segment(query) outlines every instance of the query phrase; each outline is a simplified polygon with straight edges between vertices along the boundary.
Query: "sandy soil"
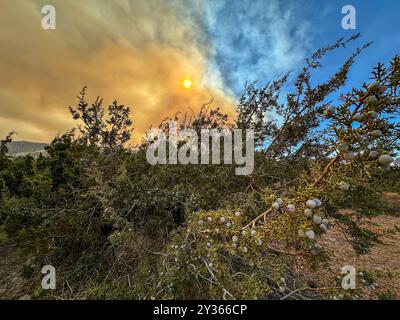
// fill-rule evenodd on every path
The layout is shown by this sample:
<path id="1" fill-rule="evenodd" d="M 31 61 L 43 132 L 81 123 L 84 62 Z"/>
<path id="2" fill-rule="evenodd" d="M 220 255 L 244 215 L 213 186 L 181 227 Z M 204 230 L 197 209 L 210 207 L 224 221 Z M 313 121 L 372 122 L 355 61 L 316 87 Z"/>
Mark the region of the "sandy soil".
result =
<path id="1" fill-rule="evenodd" d="M 395 226 L 400 227 L 400 209 L 397 215 L 383 215 L 363 221 L 364 226 L 371 230 L 380 234 L 384 234 L 381 239 L 382 243 L 374 246 L 369 254 L 359 256 L 350 245 L 340 229 L 337 227 L 331 230 L 319 240 L 320 244 L 325 248 L 333 252 L 333 256 L 328 268 L 322 269 L 312 274 L 299 262 L 297 266 L 297 272 L 306 274 L 316 281 L 319 287 L 330 287 L 335 280 L 335 277 L 340 276 L 340 271 L 343 266 L 348 265 L 355 266 L 357 273 L 362 272 L 357 278 L 356 286 L 359 292 L 357 298 L 367 299 L 390 298 L 400 299 L 400 232 L 394 233 L 387 233 L 384 231 L 393 230 Z M 400 195 L 392 193 L 385 194 L 385 199 L 400 208 Z M 374 285 L 369 285 L 371 278 Z"/>

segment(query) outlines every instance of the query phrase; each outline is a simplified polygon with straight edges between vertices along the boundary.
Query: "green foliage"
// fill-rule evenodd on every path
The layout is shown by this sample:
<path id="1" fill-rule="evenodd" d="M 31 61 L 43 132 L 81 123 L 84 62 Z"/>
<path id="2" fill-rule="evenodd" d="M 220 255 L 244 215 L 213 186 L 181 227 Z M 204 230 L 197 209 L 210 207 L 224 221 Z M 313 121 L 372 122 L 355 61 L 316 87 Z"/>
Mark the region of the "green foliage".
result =
<path id="1" fill-rule="evenodd" d="M 271 288 L 267 281 L 268 277 L 274 276 L 279 279 L 281 275 L 274 264 L 279 262 L 270 259 L 270 255 L 262 245 L 261 235 L 241 235 L 242 218 L 231 211 L 221 210 L 219 211 L 199 212 L 191 217 L 186 228 L 180 228 L 175 231 L 165 253 L 162 254 L 162 262 L 153 275 L 151 281 L 152 286 L 150 294 L 157 299 L 169 299 L 173 298 L 188 299 L 251 299 L 264 298 L 271 292 Z"/>

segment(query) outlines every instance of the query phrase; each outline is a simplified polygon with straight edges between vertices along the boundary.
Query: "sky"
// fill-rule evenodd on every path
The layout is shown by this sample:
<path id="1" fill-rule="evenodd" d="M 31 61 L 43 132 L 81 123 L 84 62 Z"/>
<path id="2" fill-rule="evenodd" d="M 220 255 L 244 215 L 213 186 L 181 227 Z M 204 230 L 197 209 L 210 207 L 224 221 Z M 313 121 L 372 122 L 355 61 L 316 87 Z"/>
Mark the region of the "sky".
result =
<path id="1" fill-rule="evenodd" d="M 100 94 L 108 104 L 115 100 L 131 107 L 136 139 L 143 135 L 150 126 L 157 126 L 160 121 L 179 112 L 190 112 L 213 98 L 213 104 L 233 117 L 236 102 L 247 82 L 257 81 L 261 85 L 291 70 L 298 71 L 304 64 L 305 58 L 318 48 L 332 43 L 341 37 L 348 37 L 355 33 L 361 32 L 361 39 L 346 49 L 333 53 L 323 60 L 323 69 L 314 76 L 315 83 L 327 79 L 356 47 L 373 40 L 373 45 L 361 54 L 351 72 L 348 87 L 357 86 L 368 79 L 371 68 L 379 62 L 387 62 L 400 51 L 400 23 L 398 17 L 400 1 L 396 0 L 288 0 L 284 1 L 274 0 L 121 0 L 117 1 L 97 0 L 23 0 L 0 0 L 0 137 L 11 131 L 17 131 L 16 140 L 50 142 L 55 135 L 61 134 L 75 125 L 70 116 L 67 107 L 76 103 L 76 97 L 83 86 L 88 86 L 88 97 L 90 101 Z M 344 30 L 341 25 L 343 5 L 352 4 L 356 10 L 356 30 Z M 44 5 L 53 5 L 56 10 L 56 30 L 44 30 L 41 25 L 43 16 L 41 10 Z M 181 84 L 188 78 L 192 84 L 188 89 Z"/>

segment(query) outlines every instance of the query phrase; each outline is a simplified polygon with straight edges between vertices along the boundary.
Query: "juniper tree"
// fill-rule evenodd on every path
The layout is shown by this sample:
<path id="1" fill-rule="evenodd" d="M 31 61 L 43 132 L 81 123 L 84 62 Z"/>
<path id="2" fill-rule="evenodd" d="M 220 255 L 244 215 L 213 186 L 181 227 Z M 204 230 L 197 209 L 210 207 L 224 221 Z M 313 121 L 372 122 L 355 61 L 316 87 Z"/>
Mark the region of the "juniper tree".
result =
<path id="1" fill-rule="evenodd" d="M 123 148 L 125 144 L 129 141 L 132 135 L 133 128 L 131 128 L 132 124 L 130 117 L 130 108 L 126 106 L 118 104 L 116 100 L 106 108 L 103 105 L 103 98 L 97 97 L 90 106 L 85 99 L 87 89 L 85 86 L 78 97 L 78 103 L 76 107 L 69 107 L 70 112 L 74 120 L 79 120 L 83 123 L 76 126 L 79 133 L 79 140 L 83 143 L 98 147 L 104 150 L 113 151 Z"/>
<path id="2" fill-rule="evenodd" d="M 372 44 L 368 43 L 358 48 L 354 52 L 335 73 L 325 82 L 315 85 L 311 83 L 313 72 L 322 67 L 321 59 L 330 52 L 340 48 L 344 48 L 351 42 L 359 38 L 359 33 L 347 39 L 341 38 L 335 43 L 319 49 L 310 57 L 306 59 L 306 64 L 296 78 L 293 92 L 287 92 L 285 102 L 281 97 L 281 93 L 288 82 L 291 72 L 276 80 L 267 82 L 265 86 L 258 88 L 254 83 L 246 86 L 245 90 L 238 103 L 236 125 L 240 128 L 251 128 L 255 130 L 257 144 L 264 152 L 268 156 L 274 159 L 284 158 L 304 154 L 308 156 L 318 156 L 322 154 L 321 149 L 325 148 L 319 136 L 322 133 L 318 130 L 322 114 L 330 105 L 330 96 L 345 85 L 350 69 L 356 58 L 363 50 Z"/>
<path id="3" fill-rule="evenodd" d="M 184 298 L 188 297 L 221 299 L 234 298 L 266 298 L 273 290 L 285 298 L 286 283 L 280 279 L 291 256 L 301 256 L 312 265 L 329 257 L 329 253 L 316 241 L 333 227 L 341 228 L 358 253 L 364 253 L 379 240 L 378 236 L 359 224 L 359 219 L 353 219 L 338 210 L 342 199 L 352 202 L 360 185 L 367 184 L 372 170 L 388 170 L 394 161 L 400 146 L 398 120 L 400 99 L 399 95 L 400 71 L 399 57 L 395 56 L 387 67 L 381 64 L 372 70 L 371 78 L 360 86 L 342 94 L 336 104 L 323 102 L 327 95 L 343 86 L 349 66 L 366 45 L 356 51 L 341 70 L 326 84 L 312 89 L 309 83 L 309 73 L 305 69 L 297 84 L 297 94 L 288 96 L 288 105 L 282 107 L 282 114 L 286 120 L 281 127 L 276 126 L 276 132 L 265 150 L 277 158 L 286 157 L 298 149 L 299 142 L 306 143 L 311 130 L 324 121 L 325 147 L 321 157 L 309 159 L 310 168 L 298 173 L 298 182 L 275 192 L 269 188 L 264 189 L 262 197 L 269 208 L 257 216 L 245 215 L 241 209 L 220 209 L 212 211 L 201 210 L 192 214 L 186 227 L 175 231 L 163 255 L 148 292 L 156 298 Z M 251 96 L 239 109 L 238 126 L 251 125 L 257 131 L 260 139 L 271 137 L 266 134 L 268 121 L 260 110 L 269 110 L 268 105 L 261 102 L 274 100 L 272 93 L 250 86 L 249 92 Z M 325 50 L 319 50 L 315 56 L 317 60 L 336 45 Z M 319 62 L 311 62 L 310 68 L 318 68 Z M 338 46 L 345 45 L 340 41 Z"/>
<path id="4" fill-rule="evenodd" d="M 12 142 L 12 138 L 15 133 L 16 132 L 9 132 L 4 139 L 0 140 L 0 169 L 2 169 L 8 159 L 7 155 L 8 151 L 7 143 L 8 144 Z"/>

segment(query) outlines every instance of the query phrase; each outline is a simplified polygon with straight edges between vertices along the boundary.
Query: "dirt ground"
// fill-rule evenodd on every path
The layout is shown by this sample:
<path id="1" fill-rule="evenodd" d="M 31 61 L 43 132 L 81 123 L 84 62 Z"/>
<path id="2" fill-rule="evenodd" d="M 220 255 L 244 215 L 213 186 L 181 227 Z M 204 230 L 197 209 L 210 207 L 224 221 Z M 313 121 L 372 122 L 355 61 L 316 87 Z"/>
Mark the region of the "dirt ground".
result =
<path id="1" fill-rule="evenodd" d="M 24 288 L 25 282 L 21 276 L 22 267 L 26 260 L 23 256 L 17 252 L 14 248 L 0 245 L 0 299 L 17 299 L 22 298 L 27 293 L 24 291 L 30 288 Z"/>
<path id="2" fill-rule="evenodd" d="M 333 256 L 328 268 L 324 268 L 312 274 L 306 271 L 304 267 L 301 263 L 297 265 L 297 273 L 305 273 L 317 283 L 318 287 L 330 287 L 335 280 L 340 275 L 340 271 L 343 266 L 350 265 L 355 267 L 358 275 L 356 282 L 357 293 L 356 298 L 363 299 L 400 299 L 400 232 L 394 233 L 384 233 L 388 230 L 393 230 L 396 226 L 400 227 L 400 210 L 396 210 L 397 214 L 393 215 L 382 215 L 363 221 L 364 226 L 371 230 L 380 234 L 385 234 L 381 239 L 382 243 L 375 245 L 369 254 L 358 256 L 338 227 L 334 228 L 322 237 L 319 242 L 323 247 L 333 252 Z M 400 209 L 400 194 L 388 193 L 384 195 L 386 200 Z"/>

